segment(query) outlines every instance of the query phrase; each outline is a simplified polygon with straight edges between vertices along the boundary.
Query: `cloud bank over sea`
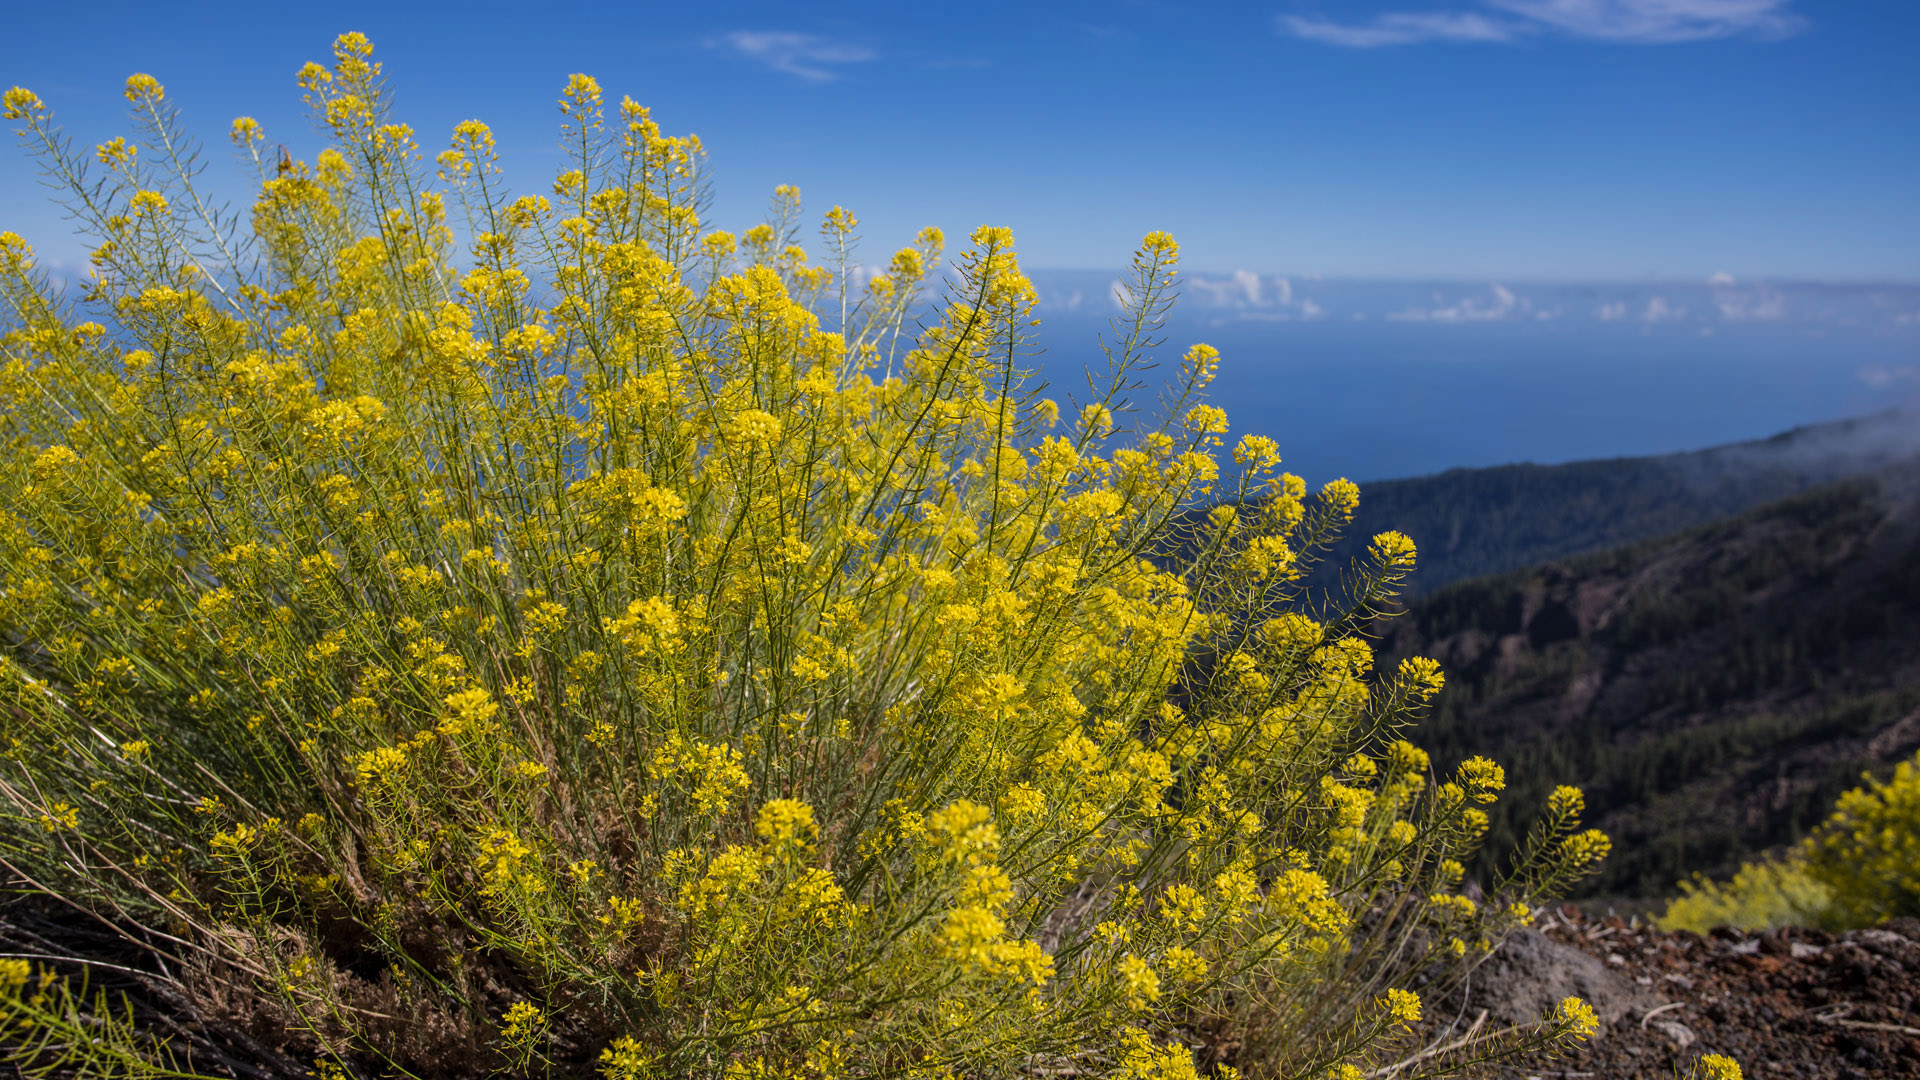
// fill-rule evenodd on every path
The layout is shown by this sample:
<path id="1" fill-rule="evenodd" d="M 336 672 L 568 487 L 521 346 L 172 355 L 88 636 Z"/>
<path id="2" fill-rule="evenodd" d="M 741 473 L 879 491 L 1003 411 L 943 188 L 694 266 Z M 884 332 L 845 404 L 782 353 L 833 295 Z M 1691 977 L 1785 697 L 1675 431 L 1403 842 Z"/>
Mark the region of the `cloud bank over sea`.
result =
<path id="1" fill-rule="evenodd" d="M 1765 437 L 1796 426 L 1920 405 L 1920 285 L 1745 281 L 1727 272 L 1693 282 L 1366 281 L 1234 271 L 1183 274 L 1180 299 L 1154 358 L 1164 367 L 1144 373 L 1131 399 L 1142 416 L 1154 413 L 1160 383 L 1186 345 L 1204 340 L 1224 355 L 1211 400 L 1227 409 L 1236 433 L 1263 433 L 1278 438 L 1289 467 L 1316 483 L 1344 474 L 1361 481 L 1432 473 L 1455 467 L 1657 454 Z M 1086 397 L 1087 372 L 1105 370 L 1098 337 L 1124 311 L 1110 271 L 1031 271 L 1041 301 L 1032 362 L 1061 403 Z"/>
<path id="2" fill-rule="evenodd" d="M 1760 324 L 1791 328 L 1895 332 L 1920 329 L 1920 284 L 1848 284 L 1740 279 L 1723 271 L 1697 282 L 1526 283 L 1513 281 L 1441 282 L 1328 279 L 1313 275 L 1275 275 L 1238 269 L 1226 272 L 1196 272 L 1185 275 L 1180 286 L 1184 319 L 1210 325 L 1244 322 L 1376 321 L 1438 324 L 1613 324 L 1617 326 L 1656 326 L 1710 335 L 1720 326 Z M 1119 311 L 1118 275 L 1099 271 L 1028 271 L 1039 292 L 1043 313 L 1086 314 Z"/>

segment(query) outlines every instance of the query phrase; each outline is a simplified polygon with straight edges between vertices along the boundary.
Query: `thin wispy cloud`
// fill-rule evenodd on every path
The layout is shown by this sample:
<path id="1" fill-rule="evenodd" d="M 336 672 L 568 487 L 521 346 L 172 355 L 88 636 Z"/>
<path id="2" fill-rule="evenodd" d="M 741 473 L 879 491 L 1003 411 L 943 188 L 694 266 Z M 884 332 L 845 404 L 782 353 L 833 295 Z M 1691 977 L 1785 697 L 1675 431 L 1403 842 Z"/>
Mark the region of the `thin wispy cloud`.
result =
<path id="1" fill-rule="evenodd" d="M 1501 42 L 1511 40 L 1515 31 L 1509 23 L 1470 13 L 1385 13 L 1364 24 L 1343 24 L 1324 19 L 1285 15 L 1280 17 L 1280 28 L 1296 37 L 1345 47 L 1364 48 L 1410 44 L 1424 41 Z"/>
<path id="2" fill-rule="evenodd" d="M 1670 44 L 1738 36 L 1783 37 L 1799 32 L 1807 23 L 1790 9 L 1794 0 L 1478 0 L 1477 10 L 1426 12 L 1385 12 L 1361 22 L 1343 22 L 1324 18 L 1282 14 L 1277 21 L 1280 31 L 1307 40 L 1353 48 L 1371 48 L 1431 42 L 1505 43 L 1547 35 L 1628 44 Z"/>
<path id="3" fill-rule="evenodd" d="M 1579 37 L 1647 44 L 1660 44 L 1711 39 L 1746 34 L 1784 37 L 1802 30 L 1805 21 L 1788 10 L 1793 0 L 1484 0 L 1523 19 Z"/>
<path id="4" fill-rule="evenodd" d="M 864 46 L 807 33 L 784 31 L 753 31 L 739 30 L 724 35 L 713 43 L 771 68 L 809 82 L 827 82 L 841 77 L 836 66 L 874 60 L 875 52 Z"/>
<path id="5" fill-rule="evenodd" d="M 1920 381 L 1920 370 L 1910 366 L 1887 366 L 1871 365 L 1859 369 L 1858 378 L 1868 386 L 1877 389 L 1887 389 L 1899 384 Z"/>

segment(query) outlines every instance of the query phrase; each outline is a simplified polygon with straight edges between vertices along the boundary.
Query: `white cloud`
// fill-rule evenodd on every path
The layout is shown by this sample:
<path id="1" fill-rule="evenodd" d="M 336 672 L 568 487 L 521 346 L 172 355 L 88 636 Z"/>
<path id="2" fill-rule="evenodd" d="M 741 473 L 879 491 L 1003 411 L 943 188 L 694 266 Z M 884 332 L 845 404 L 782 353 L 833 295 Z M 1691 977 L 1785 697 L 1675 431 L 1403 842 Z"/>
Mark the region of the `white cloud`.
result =
<path id="1" fill-rule="evenodd" d="M 716 43 L 774 69 L 810 82 L 825 82 L 837 79 L 840 75 L 831 66 L 872 60 L 876 54 L 864 46 L 837 41 L 806 33 L 778 31 L 741 31 L 727 33 Z"/>
<path id="2" fill-rule="evenodd" d="M 1114 307 L 1123 311 L 1127 310 L 1130 305 L 1130 296 L 1124 284 L 1116 278 L 1109 286 L 1109 297 Z"/>
<path id="3" fill-rule="evenodd" d="M 1247 269 L 1235 269 L 1229 277 L 1215 278 L 1196 275 L 1186 281 L 1194 299 L 1202 306 L 1212 308 L 1249 309 L 1287 308 L 1294 304 L 1294 291 L 1290 280 L 1284 277 L 1265 279 Z"/>
<path id="4" fill-rule="evenodd" d="M 1502 321 L 1516 314 L 1531 311 L 1531 301 L 1516 297 L 1514 293 L 1499 283 L 1492 283 L 1488 289 L 1493 299 L 1491 303 L 1484 303 L 1470 296 L 1450 305 L 1440 305 L 1441 295 L 1435 294 L 1436 306 L 1429 309 L 1411 308 L 1385 316 L 1391 321 L 1429 321 L 1447 323 Z"/>
<path id="5" fill-rule="evenodd" d="M 1309 297 L 1301 302 L 1301 318 L 1306 319 L 1315 319 L 1324 317 L 1325 311 L 1323 307 Z"/>
<path id="6" fill-rule="evenodd" d="M 1725 321 L 1769 321 L 1781 319 L 1786 315 L 1785 297 L 1779 293 L 1768 290 L 1738 292 L 1730 290 L 1722 290 L 1715 293 L 1714 302 Z"/>
<path id="7" fill-rule="evenodd" d="M 1263 284 L 1259 276 L 1245 269 L 1236 269 L 1230 277 L 1225 279 L 1210 279 L 1198 276 L 1191 278 L 1189 283 L 1195 289 L 1205 294 L 1208 306 L 1217 307 L 1246 306 L 1257 307 L 1264 306 Z"/>
<path id="8" fill-rule="evenodd" d="M 1735 278 L 1730 274 L 1724 271 L 1718 271 L 1708 277 L 1706 283 L 1709 287 L 1722 288 L 1731 287 L 1736 284 Z"/>
<path id="9" fill-rule="evenodd" d="M 1673 305 L 1664 296 L 1651 297 L 1640 316 L 1641 321 L 1648 323 L 1657 323 L 1683 320 L 1686 316 L 1687 308 Z"/>
<path id="10" fill-rule="evenodd" d="M 1282 15 L 1276 20 L 1280 31 L 1303 39 L 1352 48 L 1370 48 L 1430 42 L 1508 42 L 1543 34 L 1620 43 L 1667 44 L 1727 37 L 1744 34 L 1779 37 L 1803 30 L 1806 21 L 1788 10 L 1794 0 L 1479 0 L 1481 7 L 1494 9 L 1493 14 L 1470 11 L 1386 12 L 1360 23 L 1342 23 L 1322 18 Z"/>
<path id="11" fill-rule="evenodd" d="M 1627 305 L 1623 302 L 1610 302 L 1600 305 L 1594 312 L 1594 317 L 1602 321 L 1615 321 L 1625 318 L 1627 314 Z"/>

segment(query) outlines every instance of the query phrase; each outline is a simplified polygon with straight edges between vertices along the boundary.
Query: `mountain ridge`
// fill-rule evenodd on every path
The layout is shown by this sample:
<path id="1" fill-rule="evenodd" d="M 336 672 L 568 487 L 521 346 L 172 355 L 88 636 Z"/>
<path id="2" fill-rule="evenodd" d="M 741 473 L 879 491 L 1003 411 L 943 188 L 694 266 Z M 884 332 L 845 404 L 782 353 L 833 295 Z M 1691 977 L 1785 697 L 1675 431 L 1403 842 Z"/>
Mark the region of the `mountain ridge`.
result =
<path id="1" fill-rule="evenodd" d="M 1838 793 L 1920 748 L 1920 455 L 1875 471 L 1661 537 L 1445 586 L 1409 602 L 1405 614 L 1378 624 L 1382 657 L 1423 654 L 1439 659 L 1449 678 L 1430 718 L 1412 734 L 1443 762 L 1482 752 L 1506 765 L 1510 790 L 1494 814 L 1492 850 L 1511 842 L 1556 783 L 1587 788 L 1592 821 L 1615 836 L 1614 854 L 1589 891 L 1602 895 L 1663 895 L 1692 873 L 1726 874 L 1744 858 L 1791 841 L 1824 816 Z"/>
<path id="2" fill-rule="evenodd" d="M 1551 465 L 1524 462 L 1485 468 L 1464 468 L 1362 485 L 1362 500 L 1350 530 L 1308 581 L 1312 588 L 1331 589 L 1374 534 L 1391 529 L 1408 534 L 1420 547 L 1421 567 L 1406 595 L 1415 598 L 1454 582 L 1517 569 L 1678 532 L 1831 483 L 1881 469 L 1920 452 L 1920 413 L 1892 408 L 1864 417 L 1798 427 L 1766 438 L 1665 455 L 1595 459 Z"/>

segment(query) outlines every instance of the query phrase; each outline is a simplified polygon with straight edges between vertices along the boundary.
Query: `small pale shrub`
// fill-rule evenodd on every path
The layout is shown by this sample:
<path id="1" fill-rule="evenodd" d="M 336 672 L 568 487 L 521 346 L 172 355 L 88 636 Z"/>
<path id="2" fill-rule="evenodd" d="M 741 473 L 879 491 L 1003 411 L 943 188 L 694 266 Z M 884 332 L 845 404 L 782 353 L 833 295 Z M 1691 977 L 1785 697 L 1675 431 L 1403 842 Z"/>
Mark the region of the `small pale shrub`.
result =
<path id="1" fill-rule="evenodd" d="M 311 163 L 278 157 L 254 120 L 235 120 L 232 140 L 261 183 L 245 228 L 204 200 L 190 144 L 155 79 L 127 83 L 140 137 L 75 153 L 34 94 L 15 87 L 5 107 L 98 244 L 78 296 L 53 289 L 18 236 L 0 234 L 0 636 L 6 681 L 0 773 L 6 863 L 38 889 L 165 927 L 192 962 L 193 986 L 275 1020 L 296 1045 L 358 1075 L 851 1076 L 1038 1075 L 1192 1076 L 1202 1032 L 1260 1075 L 1351 1075 L 1397 1056 L 1430 997 L 1607 850 L 1563 788 L 1509 874 L 1476 901 L 1460 889 L 1504 776 L 1483 758 L 1438 773 L 1401 734 L 1443 682 L 1430 660 L 1379 672 L 1361 631 L 1414 566 L 1408 538 L 1379 535 L 1345 599 L 1309 598 L 1298 582 L 1352 515 L 1359 493 L 1343 479 L 1310 496 L 1263 435 L 1226 443 L 1227 416 L 1203 399 L 1219 357 L 1203 344 L 1179 355 L 1160 411 L 1136 409 L 1176 286 L 1177 245 L 1155 232 L 1137 250 L 1102 366 L 1063 408 L 1029 370 L 1036 298 L 1004 228 L 975 230 L 931 309 L 945 241 L 929 228 L 877 273 L 858 276 L 853 215 L 828 211 L 815 255 L 800 247 L 799 192 L 779 188 L 769 220 L 735 235 L 705 222 L 702 147 L 575 75 L 559 102 L 569 163 L 546 194 L 509 195 L 485 124 L 468 120 L 431 164 L 391 109 L 369 42 L 351 33 L 298 80 L 332 144 Z M 1584 1034 L 1581 1010 L 1563 1006 L 1531 1028 L 1420 1066 L 1522 1055 Z"/>
<path id="2" fill-rule="evenodd" d="M 1732 926 L 1756 931 L 1794 925 L 1818 924 L 1832 899 L 1831 891 L 1816 879 L 1800 860 L 1789 858 L 1746 863 L 1724 884 L 1704 877 L 1681 883 L 1682 895 L 1670 900 L 1658 923 L 1664 930 L 1685 929 L 1703 933 L 1717 926 Z"/>
<path id="3" fill-rule="evenodd" d="M 1683 895 L 1671 901 L 1660 921 L 1663 928 L 1702 931 L 1718 925 L 1763 930 L 1786 925 L 1811 925 L 1837 929 L 1866 927 L 1892 917 L 1920 917 L 1920 757 L 1900 764 L 1888 781 L 1872 781 L 1841 795 L 1832 814 L 1803 842 L 1781 856 L 1745 865 L 1725 884 L 1703 880 L 1683 885 Z"/>

